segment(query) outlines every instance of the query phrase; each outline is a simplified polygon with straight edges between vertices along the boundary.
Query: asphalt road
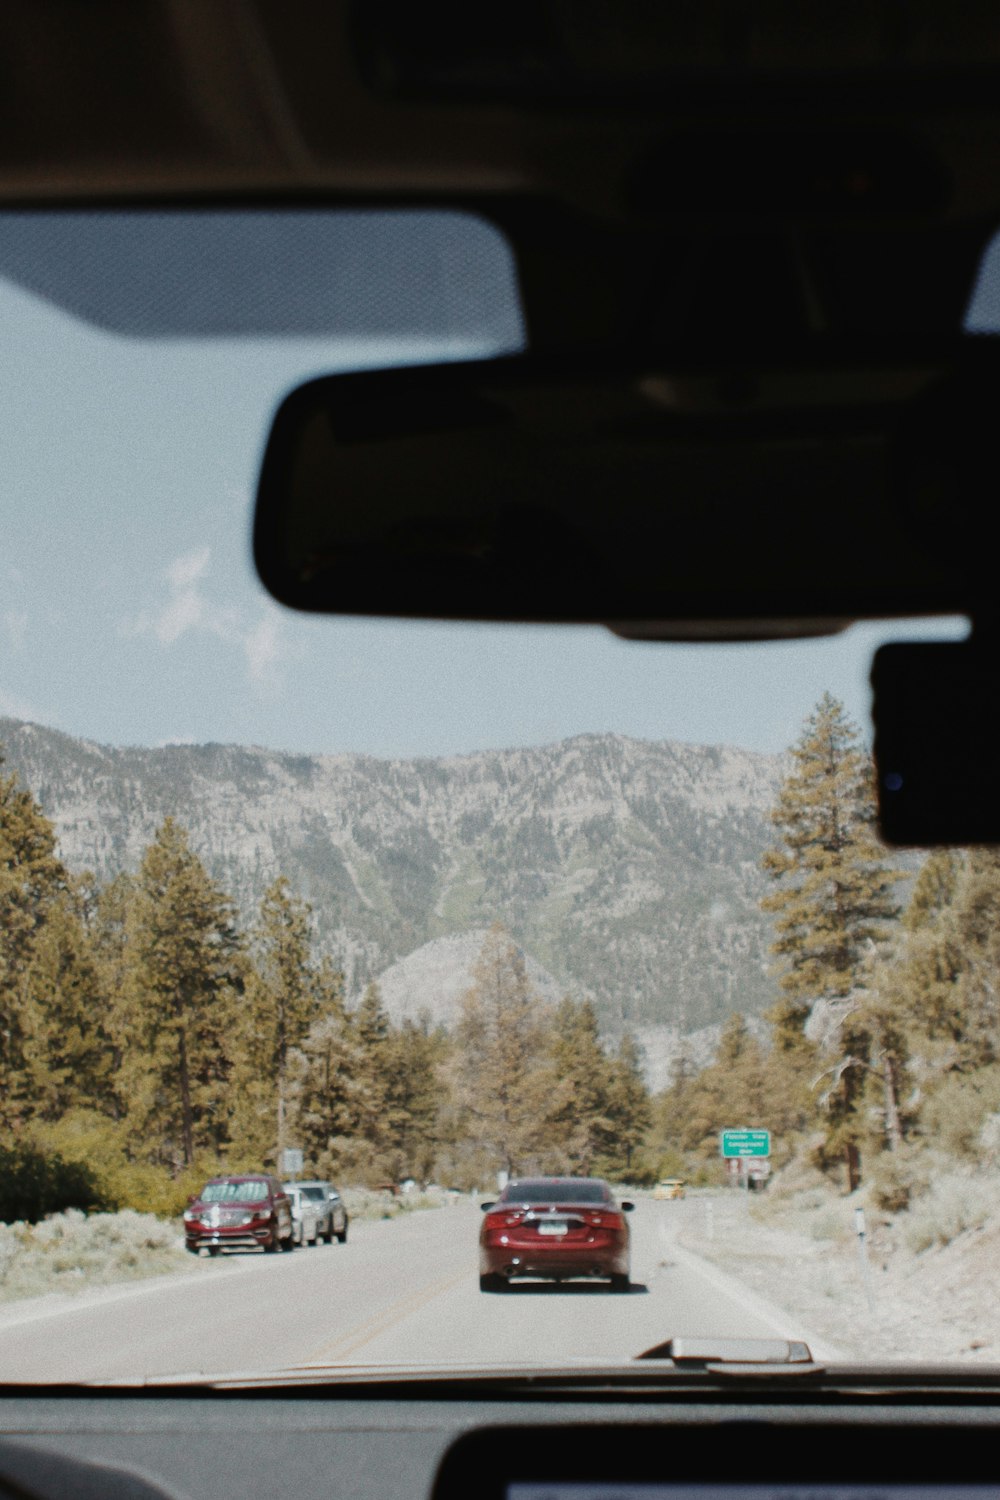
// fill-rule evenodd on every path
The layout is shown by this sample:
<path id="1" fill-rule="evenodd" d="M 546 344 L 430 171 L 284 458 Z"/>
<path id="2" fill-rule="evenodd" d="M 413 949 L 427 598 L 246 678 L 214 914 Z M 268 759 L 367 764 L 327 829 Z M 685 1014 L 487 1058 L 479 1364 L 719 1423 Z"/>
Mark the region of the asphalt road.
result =
<path id="1" fill-rule="evenodd" d="M 520 1283 L 498 1296 L 479 1293 L 476 1242 L 481 1213 L 468 1202 L 389 1220 L 353 1223 L 346 1245 L 307 1247 L 279 1257 L 250 1252 L 221 1256 L 187 1275 L 112 1289 L 53 1306 L 43 1300 L 0 1310 L 0 1381 L 112 1380 L 345 1364 L 574 1363 L 627 1357 L 675 1335 L 806 1336 L 793 1319 L 762 1305 L 738 1284 L 738 1266 L 725 1276 L 678 1248 L 673 1239 L 686 1214 L 703 1211 L 696 1199 L 673 1203 L 640 1200 L 632 1217 L 632 1292 L 616 1295 L 597 1284 Z"/>

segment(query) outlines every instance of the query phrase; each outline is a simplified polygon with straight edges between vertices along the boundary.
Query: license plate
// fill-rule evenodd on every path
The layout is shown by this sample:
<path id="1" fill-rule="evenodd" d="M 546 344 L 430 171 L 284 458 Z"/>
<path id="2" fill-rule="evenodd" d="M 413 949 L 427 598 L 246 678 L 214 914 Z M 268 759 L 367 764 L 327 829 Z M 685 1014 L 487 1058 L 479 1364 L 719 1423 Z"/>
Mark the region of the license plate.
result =
<path id="1" fill-rule="evenodd" d="M 565 1222 L 557 1221 L 552 1222 L 542 1222 L 538 1224 L 538 1232 L 541 1235 L 554 1236 L 564 1236 L 568 1231 L 568 1226 Z"/>

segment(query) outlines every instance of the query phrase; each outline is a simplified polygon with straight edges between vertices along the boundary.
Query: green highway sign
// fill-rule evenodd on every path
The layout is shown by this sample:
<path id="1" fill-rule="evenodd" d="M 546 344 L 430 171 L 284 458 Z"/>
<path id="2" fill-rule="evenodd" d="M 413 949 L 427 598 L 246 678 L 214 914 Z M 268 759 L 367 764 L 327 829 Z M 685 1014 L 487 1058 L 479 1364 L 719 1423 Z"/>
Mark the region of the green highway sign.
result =
<path id="1" fill-rule="evenodd" d="M 741 1129 L 723 1131 L 720 1136 L 721 1155 L 725 1158 L 766 1157 L 770 1156 L 770 1132 L 766 1130 L 755 1130 Z"/>

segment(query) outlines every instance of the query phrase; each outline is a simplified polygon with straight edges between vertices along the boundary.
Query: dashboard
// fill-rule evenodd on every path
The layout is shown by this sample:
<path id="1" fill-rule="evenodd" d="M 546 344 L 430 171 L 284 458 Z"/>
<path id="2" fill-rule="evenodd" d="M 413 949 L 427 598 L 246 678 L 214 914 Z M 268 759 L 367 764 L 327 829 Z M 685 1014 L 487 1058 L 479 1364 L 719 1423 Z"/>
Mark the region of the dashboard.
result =
<path id="1" fill-rule="evenodd" d="M 39 1394 L 0 1398 L 0 1496 L 56 1500 L 155 1500 L 158 1494 L 193 1500 L 335 1495 L 340 1500 L 606 1500 L 983 1500 L 997 1494 L 996 1407 L 977 1404 L 803 1404 L 652 1400 L 388 1400 L 269 1394 L 169 1398 L 146 1392 L 88 1397 Z"/>

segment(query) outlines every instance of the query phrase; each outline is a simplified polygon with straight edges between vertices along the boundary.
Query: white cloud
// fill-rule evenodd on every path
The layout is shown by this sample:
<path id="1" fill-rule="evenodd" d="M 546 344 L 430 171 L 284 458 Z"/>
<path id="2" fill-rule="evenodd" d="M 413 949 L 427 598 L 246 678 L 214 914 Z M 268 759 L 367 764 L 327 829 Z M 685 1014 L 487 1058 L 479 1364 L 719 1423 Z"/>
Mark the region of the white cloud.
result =
<path id="1" fill-rule="evenodd" d="M 242 609 L 217 604 L 204 588 L 211 566 L 211 547 L 204 546 L 176 558 L 164 570 L 168 596 L 157 609 L 142 612 L 124 627 L 129 634 L 153 636 L 164 647 L 171 647 L 183 637 L 192 633 L 211 636 L 239 649 L 244 656 L 248 677 L 258 686 L 273 686 L 277 667 L 286 655 L 279 613 L 269 608 L 252 621 Z"/>
<path id="2" fill-rule="evenodd" d="M 265 681 L 284 654 L 280 637 L 280 622 L 276 614 L 269 611 L 246 636 L 243 642 L 249 673 L 253 680 L 259 682 Z"/>
<path id="3" fill-rule="evenodd" d="M 189 631 L 205 622 L 206 612 L 204 601 L 193 588 L 185 588 L 173 596 L 151 623 L 153 631 L 162 644 L 172 644 Z"/>
<path id="4" fill-rule="evenodd" d="M 5 630 L 13 650 L 18 651 L 23 650 L 28 624 L 28 616 L 26 612 L 11 609 L 4 612 L 3 621 Z"/>
<path id="5" fill-rule="evenodd" d="M 191 588 L 207 573 L 211 557 L 211 547 L 205 546 L 189 554 L 181 556 L 168 566 L 165 572 L 171 586 L 175 591 L 185 591 Z"/>

